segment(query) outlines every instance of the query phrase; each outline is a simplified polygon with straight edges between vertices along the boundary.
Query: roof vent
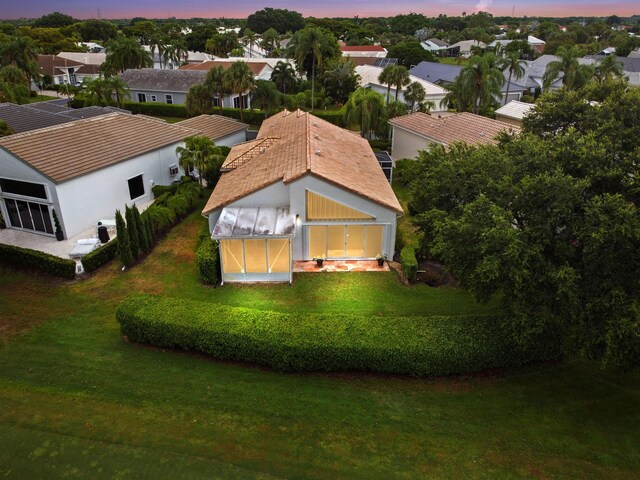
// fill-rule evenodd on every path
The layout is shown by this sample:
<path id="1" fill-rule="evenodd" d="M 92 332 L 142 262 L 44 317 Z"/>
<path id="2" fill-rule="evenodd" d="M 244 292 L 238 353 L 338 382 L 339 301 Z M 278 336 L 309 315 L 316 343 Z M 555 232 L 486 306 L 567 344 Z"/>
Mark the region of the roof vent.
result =
<path id="1" fill-rule="evenodd" d="M 321 151 L 319 150 L 318 149 L 315 153 L 316 155 L 321 156 Z"/>
<path id="2" fill-rule="evenodd" d="M 264 154 L 266 150 L 266 148 L 265 147 L 261 147 L 259 151 L 260 154 Z"/>

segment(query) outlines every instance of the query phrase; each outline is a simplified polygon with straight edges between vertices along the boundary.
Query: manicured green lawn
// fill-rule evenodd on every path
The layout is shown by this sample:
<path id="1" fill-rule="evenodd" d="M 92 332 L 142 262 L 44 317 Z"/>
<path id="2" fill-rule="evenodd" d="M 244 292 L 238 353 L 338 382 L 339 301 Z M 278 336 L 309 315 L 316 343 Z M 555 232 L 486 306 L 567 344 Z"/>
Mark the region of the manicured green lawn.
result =
<path id="1" fill-rule="evenodd" d="M 439 63 L 464 66 L 468 63 L 468 59 L 464 58 L 450 57 L 438 57 L 438 61 Z"/>
<path id="2" fill-rule="evenodd" d="M 0 476 L 15 478 L 549 478 L 636 479 L 640 474 L 640 372 L 614 373 L 580 361 L 469 377 L 426 379 L 365 375 L 282 374 L 245 365 L 229 364 L 194 355 L 164 351 L 124 342 L 113 315 L 116 303 L 133 291 L 178 295 L 263 309 L 315 311 L 357 311 L 387 315 L 395 314 L 492 311 L 496 306 L 480 307 L 463 291 L 400 286 L 392 274 L 309 274 L 297 276 L 293 285 L 208 288 L 198 285 L 193 264 L 195 241 L 201 220 L 196 213 L 173 231 L 142 264 L 125 273 L 112 264 L 83 282 L 63 282 L 0 267 L 0 406 Z"/>
<path id="3" fill-rule="evenodd" d="M 180 117 L 162 116 L 158 116 L 155 118 L 159 118 L 164 120 L 168 123 L 176 123 L 185 120 L 185 118 Z"/>
<path id="4" fill-rule="evenodd" d="M 31 96 L 29 99 L 29 103 L 33 103 L 45 101 L 52 100 L 59 98 L 59 97 L 47 95 L 40 95 L 40 94 L 32 98 Z"/>

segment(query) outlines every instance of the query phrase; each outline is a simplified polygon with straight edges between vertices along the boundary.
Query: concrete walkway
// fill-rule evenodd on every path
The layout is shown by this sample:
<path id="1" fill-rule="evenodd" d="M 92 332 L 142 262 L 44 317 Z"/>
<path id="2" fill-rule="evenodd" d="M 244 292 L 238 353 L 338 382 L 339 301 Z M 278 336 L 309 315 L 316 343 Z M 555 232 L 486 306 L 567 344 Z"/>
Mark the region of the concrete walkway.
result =
<path id="1" fill-rule="evenodd" d="M 379 272 L 390 271 L 386 261 L 381 268 L 375 260 L 324 260 L 322 267 L 318 267 L 315 260 L 309 261 L 293 261 L 293 273 L 305 272 L 309 273 L 328 272 Z"/>

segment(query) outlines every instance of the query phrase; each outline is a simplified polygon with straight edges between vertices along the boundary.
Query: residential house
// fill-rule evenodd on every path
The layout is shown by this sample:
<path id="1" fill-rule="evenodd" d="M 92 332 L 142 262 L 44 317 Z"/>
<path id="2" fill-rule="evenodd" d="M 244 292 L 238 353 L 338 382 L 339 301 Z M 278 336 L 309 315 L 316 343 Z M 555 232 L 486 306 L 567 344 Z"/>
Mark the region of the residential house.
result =
<path id="1" fill-rule="evenodd" d="M 432 62 L 421 62 L 417 65 L 409 70 L 410 75 L 420 78 L 426 81 L 431 82 L 446 88 L 455 81 L 463 67 L 458 65 L 454 65 Z M 509 85 L 505 80 L 501 90 L 502 98 L 498 100 L 502 103 L 512 100 L 520 100 L 523 94 L 527 93 L 527 89 L 513 80 Z M 509 91 L 509 98 L 506 99 L 507 87 Z"/>
<path id="2" fill-rule="evenodd" d="M 178 69 L 184 64 L 190 64 L 199 63 L 216 58 L 215 56 L 202 52 L 187 51 L 187 57 L 182 59 L 180 63 L 174 63 L 173 60 L 163 58 L 159 50 L 155 47 L 152 58 L 154 69 Z M 151 45 L 142 45 L 143 49 L 151 54 Z"/>
<path id="3" fill-rule="evenodd" d="M 250 126 L 230 118 L 218 115 L 200 115 L 175 123 L 175 125 L 196 130 L 202 135 L 208 137 L 217 145 L 231 147 L 236 144 L 247 141 L 246 132 Z"/>
<path id="4" fill-rule="evenodd" d="M 534 104 L 512 100 L 495 111 L 496 119 L 503 122 L 520 127 L 522 125 L 524 118 L 531 110 L 534 106 Z"/>
<path id="5" fill-rule="evenodd" d="M 364 57 L 385 58 L 387 54 L 387 50 L 379 45 L 353 46 L 341 45 L 340 47 L 343 57 L 349 57 L 353 58 L 360 57 Z"/>
<path id="6" fill-rule="evenodd" d="M 392 155 L 393 159 L 416 158 L 420 151 L 427 150 L 433 145 L 442 145 L 446 147 L 455 142 L 464 142 L 470 144 L 497 144 L 496 137 L 500 132 L 509 132 L 518 133 L 521 128 L 468 112 L 458 113 L 447 112 L 434 114 L 417 112 L 389 120 L 392 127 Z"/>
<path id="7" fill-rule="evenodd" d="M 546 45 L 545 41 L 531 35 L 529 35 L 526 40 L 533 50 L 539 54 L 543 53 Z M 494 48 L 499 44 L 504 47 L 515 40 L 501 39 L 496 39 L 487 46 Z"/>
<path id="8" fill-rule="evenodd" d="M 449 46 L 443 51 L 445 56 L 453 57 L 457 57 L 468 58 L 472 55 L 471 51 L 472 47 L 478 47 L 483 49 L 487 47 L 486 43 L 476 40 L 464 40 Z"/>
<path id="9" fill-rule="evenodd" d="M 436 53 L 446 49 L 449 47 L 449 44 L 446 42 L 437 38 L 431 38 L 421 42 L 421 46 L 426 50 Z"/>
<path id="10" fill-rule="evenodd" d="M 176 149 L 186 137 L 197 134 L 195 130 L 136 115 L 128 115 L 117 112 L 7 136 L 0 139 L 0 208 L 9 228 L 52 236 L 54 232 L 52 213 L 55 211 L 65 237 L 72 237 L 95 225 L 100 219 L 113 218 L 115 209 L 122 209 L 125 204 L 144 203 L 153 199 L 151 188 L 155 185 L 167 185 L 179 179 L 181 174 Z"/>
<path id="11" fill-rule="evenodd" d="M 87 64 L 56 55 L 38 55 L 39 74 L 43 75 L 47 75 L 51 77 L 54 85 L 79 85 L 85 78 L 94 79 L 98 77 L 100 72 L 99 67 L 91 64 Z"/>
<path id="12" fill-rule="evenodd" d="M 144 68 L 146 69 L 134 69 L 126 70 L 119 75 L 122 81 L 128 85 L 130 96 L 130 100 L 134 102 L 158 102 L 170 104 L 185 104 L 188 90 L 193 85 L 203 83 L 206 77 L 207 71 L 191 70 L 177 70 Z"/>
<path id="13" fill-rule="evenodd" d="M 342 129 L 307 112 L 286 110 L 265 120 L 255 140 L 234 146 L 223 165 L 223 174 L 202 212 L 208 219 L 212 238 L 220 241 L 222 282 L 292 281 L 292 262 L 317 258 L 361 260 L 374 258 L 379 254 L 392 258 L 395 246 L 396 220 L 402 213 L 402 209 L 368 142 L 355 133 Z"/>
<path id="14" fill-rule="evenodd" d="M 386 96 L 387 92 L 387 85 L 382 84 L 379 80 L 380 75 L 384 69 L 381 67 L 366 65 L 356 67 L 356 72 L 360 77 L 359 82 L 360 86 L 374 90 Z M 446 106 L 441 105 L 442 101 L 447 94 L 447 90 L 435 84 L 410 74 L 410 82 L 417 82 L 422 85 L 425 90 L 425 102 L 433 102 L 433 110 L 436 111 L 446 110 Z M 398 91 L 398 100 L 410 104 L 404 97 L 406 90 L 406 86 Z M 396 87 L 390 88 L 390 98 L 393 99 L 395 98 Z"/>

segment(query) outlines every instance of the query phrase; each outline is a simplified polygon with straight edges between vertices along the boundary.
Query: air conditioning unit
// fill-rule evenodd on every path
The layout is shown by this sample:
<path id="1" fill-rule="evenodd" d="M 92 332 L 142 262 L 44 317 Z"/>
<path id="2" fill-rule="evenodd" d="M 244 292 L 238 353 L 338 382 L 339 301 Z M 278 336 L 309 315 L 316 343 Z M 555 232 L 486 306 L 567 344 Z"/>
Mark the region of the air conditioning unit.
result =
<path id="1" fill-rule="evenodd" d="M 178 175 L 179 171 L 178 166 L 175 164 L 173 164 L 169 166 L 169 172 L 171 176 L 175 176 Z"/>

